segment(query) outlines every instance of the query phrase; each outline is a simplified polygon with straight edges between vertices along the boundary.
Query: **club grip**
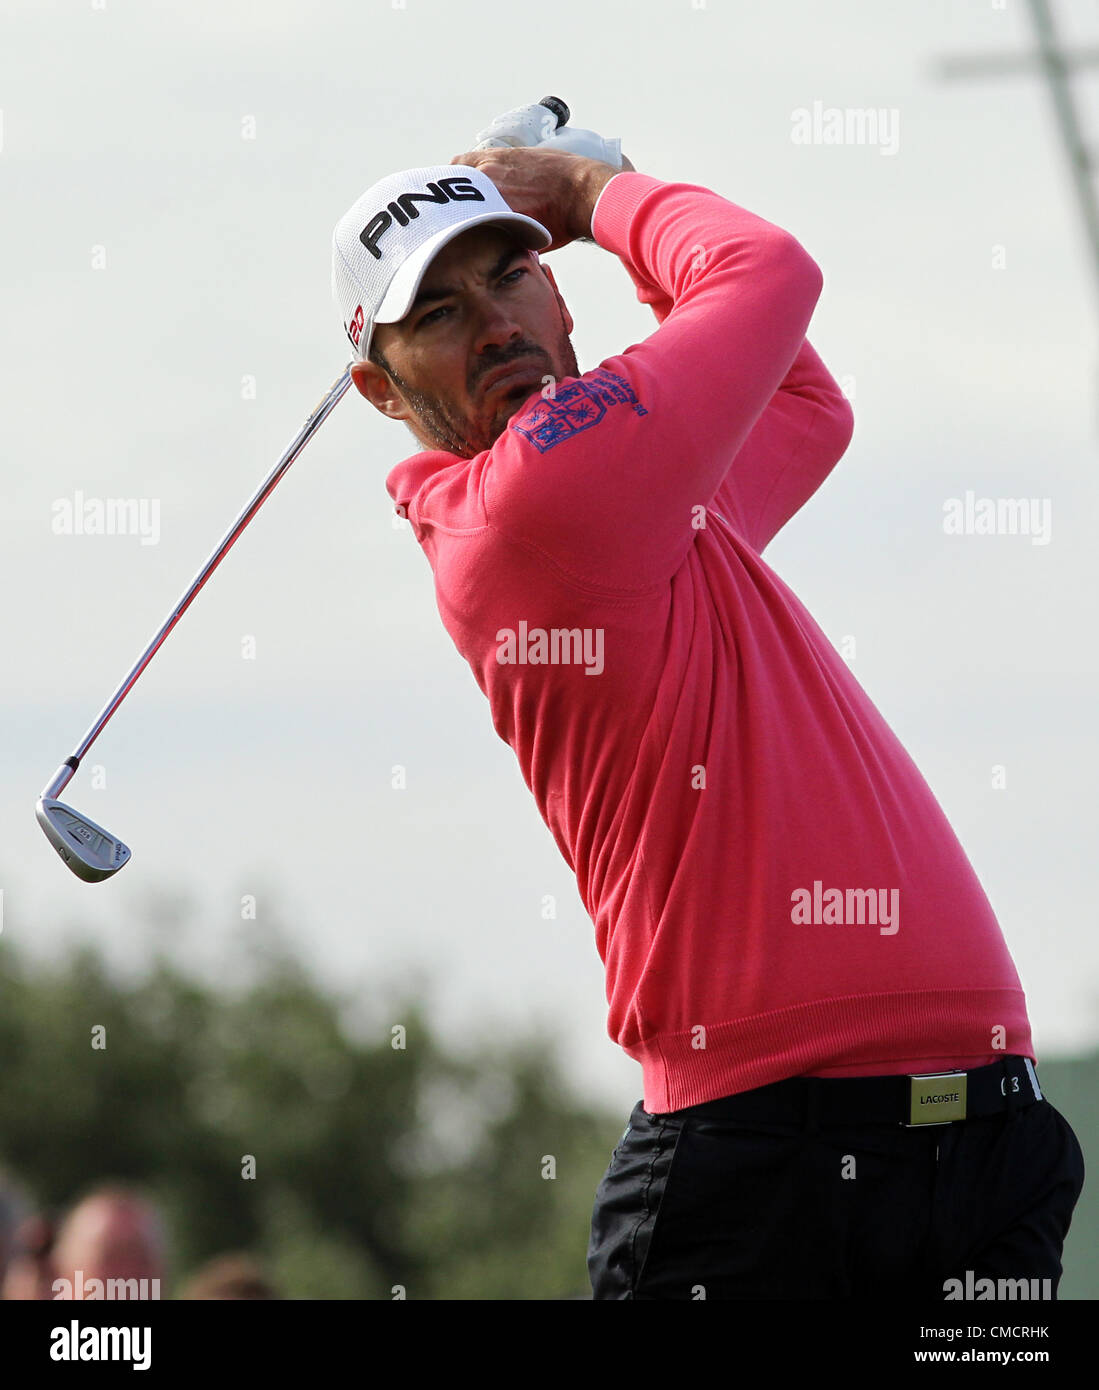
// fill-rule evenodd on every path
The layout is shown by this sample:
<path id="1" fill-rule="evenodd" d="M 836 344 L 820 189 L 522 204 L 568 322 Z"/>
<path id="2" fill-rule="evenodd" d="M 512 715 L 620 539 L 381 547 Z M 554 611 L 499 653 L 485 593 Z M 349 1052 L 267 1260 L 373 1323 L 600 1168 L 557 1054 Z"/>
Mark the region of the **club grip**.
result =
<path id="1" fill-rule="evenodd" d="M 553 113 L 557 120 L 558 129 L 567 124 L 570 119 L 571 114 L 567 105 L 562 99 L 551 95 L 542 98 L 538 104 L 545 107 Z"/>

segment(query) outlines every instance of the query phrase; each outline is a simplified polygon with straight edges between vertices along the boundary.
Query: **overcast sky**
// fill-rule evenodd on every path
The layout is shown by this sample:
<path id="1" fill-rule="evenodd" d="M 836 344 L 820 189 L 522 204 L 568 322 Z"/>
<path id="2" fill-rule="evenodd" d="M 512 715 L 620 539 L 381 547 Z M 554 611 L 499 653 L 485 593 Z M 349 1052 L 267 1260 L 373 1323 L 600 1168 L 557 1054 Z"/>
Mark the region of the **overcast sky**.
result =
<path id="1" fill-rule="evenodd" d="M 416 444 L 352 392 L 336 409 L 140 680 L 64 796 L 131 844 L 134 861 L 113 881 L 87 886 L 65 870 L 33 820 L 33 803 L 345 361 L 348 349 L 329 293 L 331 227 L 377 177 L 460 154 L 495 114 L 553 92 L 571 104 L 574 123 L 616 136 L 640 171 L 707 186 L 792 232 L 821 265 L 826 282 L 809 336 L 854 403 L 856 436 L 830 481 L 766 552 L 837 645 L 854 638 L 853 669 L 937 794 L 996 909 L 1026 988 L 1039 1059 L 1095 1044 L 1099 972 L 1096 926 L 1096 434 L 1099 394 L 1095 284 L 1044 86 L 1035 75 L 943 83 L 933 69 L 941 55 L 1020 50 L 1032 42 L 1022 0 L 730 2 L 565 0 L 550 7 L 449 0 L 281 3 L 4 0 L 0 57 L 0 553 L 2 564 L 0 875 L 6 941 L 51 954 L 85 936 L 125 964 L 146 959 L 157 898 L 180 894 L 197 918 L 172 944 L 195 968 L 212 969 L 240 931 L 240 895 L 257 894 L 260 925 L 280 923 L 326 982 L 385 1007 L 399 979 L 423 977 L 438 1026 L 453 1044 L 541 1020 L 561 1035 L 569 1082 L 623 1109 L 641 1096 L 640 1069 L 606 1037 L 602 966 L 575 885 L 435 608 L 429 565 L 407 527 L 394 528 L 384 477 Z M 573 315 L 582 371 L 654 329 L 616 258 L 595 246 L 572 246 L 547 257 Z M 158 509 L 159 538 L 54 534 L 55 507 L 77 496 L 137 498 Z M 944 535 L 944 503 L 973 497 L 1037 499 L 1048 535 Z M 797 111 L 880 111 L 878 143 L 797 143 Z M 1068 0 L 1059 7 L 1079 40 L 1099 40 L 1095 6 Z M 557 895 L 558 919 L 542 920 L 543 895 Z M 407 789 L 391 788 L 393 766 L 407 768 Z M 1099 138 L 1099 105 L 1082 93 Z"/>

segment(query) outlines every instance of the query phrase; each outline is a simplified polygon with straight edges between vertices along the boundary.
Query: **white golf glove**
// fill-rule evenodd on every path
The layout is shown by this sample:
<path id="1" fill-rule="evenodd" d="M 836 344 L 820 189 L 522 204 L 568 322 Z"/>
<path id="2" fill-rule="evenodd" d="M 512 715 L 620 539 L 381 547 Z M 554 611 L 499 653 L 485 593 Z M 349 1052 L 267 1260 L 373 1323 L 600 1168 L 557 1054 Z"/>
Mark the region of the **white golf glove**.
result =
<path id="1" fill-rule="evenodd" d="M 477 135 L 473 149 L 543 145 L 605 162 L 618 169 L 622 167 L 621 138 L 605 138 L 592 131 L 576 128 L 570 125 L 558 128 L 554 114 L 541 104 L 518 107 L 496 118 Z"/>

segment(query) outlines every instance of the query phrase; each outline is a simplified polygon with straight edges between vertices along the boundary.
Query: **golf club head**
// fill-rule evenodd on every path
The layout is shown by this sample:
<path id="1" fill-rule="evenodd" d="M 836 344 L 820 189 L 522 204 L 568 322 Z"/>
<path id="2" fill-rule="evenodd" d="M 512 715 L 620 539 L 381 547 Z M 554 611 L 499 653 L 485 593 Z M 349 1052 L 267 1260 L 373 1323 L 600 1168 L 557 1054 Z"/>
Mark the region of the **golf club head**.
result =
<path id="1" fill-rule="evenodd" d="M 58 800 L 40 797 L 36 805 L 36 817 L 50 842 L 74 874 L 86 882 L 98 882 L 110 877 L 127 863 L 131 855 L 130 849 L 105 829 Z"/>

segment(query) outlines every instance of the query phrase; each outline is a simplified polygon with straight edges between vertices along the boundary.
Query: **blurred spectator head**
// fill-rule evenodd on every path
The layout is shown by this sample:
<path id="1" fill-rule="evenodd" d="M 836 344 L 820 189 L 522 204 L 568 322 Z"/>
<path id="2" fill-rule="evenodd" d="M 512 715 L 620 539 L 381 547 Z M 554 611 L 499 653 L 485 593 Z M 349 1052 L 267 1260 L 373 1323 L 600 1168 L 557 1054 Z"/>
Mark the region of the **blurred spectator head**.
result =
<path id="1" fill-rule="evenodd" d="M 150 1200 L 132 1188 L 119 1184 L 105 1184 L 91 1191 L 74 1205 L 59 1226 L 54 1251 L 54 1262 L 58 1276 L 76 1284 L 76 1272 L 81 1270 L 84 1286 L 92 1279 L 106 1280 L 163 1279 L 166 1267 L 167 1245 L 163 1222 L 157 1209 Z"/>
<path id="2" fill-rule="evenodd" d="M 278 1299 L 279 1295 L 267 1278 L 257 1260 L 245 1253 L 230 1253 L 212 1259 L 195 1273 L 180 1292 L 180 1299 L 229 1300 Z"/>
<path id="3" fill-rule="evenodd" d="M 55 1296 L 52 1285 L 54 1277 L 52 1254 L 55 1231 L 53 1222 L 46 1216 L 36 1215 L 25 1218 L 14 1231 L 11 1255 L 3 1278 L 0 1282 L 0 1301 L 31 1301 L 50 1300 Z"/>
<path id="4" fill-rule="evenodd" d="M 16 1231 L 20 1223 L 28 1213 L 26 1200 L 20 1188 L 8 1174 L 0 1170 L 0 1284 L 2 1284 L 5 1272 L 13 1253 Z"/>

